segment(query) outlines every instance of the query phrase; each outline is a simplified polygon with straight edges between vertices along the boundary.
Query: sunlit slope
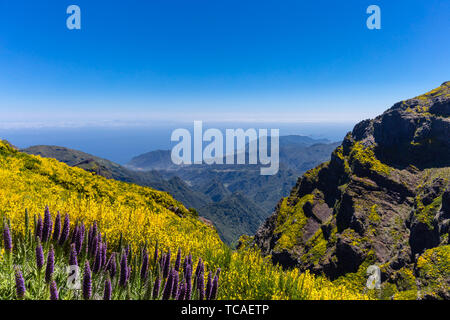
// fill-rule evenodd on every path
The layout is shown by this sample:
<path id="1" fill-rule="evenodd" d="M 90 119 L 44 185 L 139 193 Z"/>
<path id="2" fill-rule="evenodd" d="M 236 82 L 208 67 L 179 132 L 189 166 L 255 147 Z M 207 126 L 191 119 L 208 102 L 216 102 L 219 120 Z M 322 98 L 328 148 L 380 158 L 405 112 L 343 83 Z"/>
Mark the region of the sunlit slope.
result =
<path id="1" fill-rule="evenodd" d="M 149 188 L 112 180 L 87 172 L 82 169 L 70 167 L 53 159 L 43 158 L 19 152 L 4 141 L 0 141 L 0 214 L 2 219 L 7 218 L 11 220 L 12 230 L 17 239 L 24 231 L 24 212 L 27 208 L 31 216 L 42 213 L 47 204 L 53 216 L 58 212 L 70 214 L 72 227 L 78 221 L 82 220 L 86 223 L 98 222 L 99 230 L 105 234 L 109 249 L 116 247 L 122 233 L 124 242 L 130 243 L 132 247 L 145 243 L 153 247 L 157 241 L 163 250 L 171 249 L 174 253 L 179 246 L 184 254 L 192 253 L 195 259 L 201 256 L 205 261 L 206 270 L 222 269 L 218 298 L 223 299 L 361 299 L 366 297 L 362 294 L 353 292 L 342 286 L 337 286 L 324 278 L 316 278 L 308 273 L 300 274 L 298 269 L 284 271 L 278 266 L 273 266 L 269 258 L 262 258 L 258 250 L 245 247 L 238 251 L 233 251 L 222 243 L 215 230 L 202 223 L 169 195 Z"/>
<path id="2" fill-rule="evenodd" d="M 107 235 L 108 240 L 113 243 L 119 239 L 121 231 L 125 240 L 132 243 L 147 242 L 151 244 L 157 240 L 164 246 L 175 247 L 180 246 L 187 252 L 197 253 L 210 252 L 216 256 L 223 250 L 224 246 L 215 231 L 190 215 L 183 205 L 166 193 L 143 187 L 104 178 L 77 168 L 70 167 L 55 160 L 20 153 L 4 142 L 0 142 L 0 206 L 2 214 L 10 218 L 13 225 L 21 226 L 25 207 L 31 214 L 42 213 L 42 210 L 47 204 L 52 212 L 70 213 L 72 217 L 89 223 L 97 220 L 101 228 Z M 176 211 L 181 217 L 171 211 Z"/>

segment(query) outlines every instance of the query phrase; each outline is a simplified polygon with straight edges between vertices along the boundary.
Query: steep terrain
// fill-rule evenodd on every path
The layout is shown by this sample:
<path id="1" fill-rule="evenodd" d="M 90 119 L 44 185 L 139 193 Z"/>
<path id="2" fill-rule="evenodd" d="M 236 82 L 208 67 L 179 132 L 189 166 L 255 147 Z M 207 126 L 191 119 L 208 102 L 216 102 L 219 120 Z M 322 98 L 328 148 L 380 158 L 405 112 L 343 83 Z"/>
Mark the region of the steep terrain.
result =
<path id="1" fill-rule="evenodd" d="M 217 228 L 219 234 L 222 240 L 227 243 L 232 244 L 238 240 L 241 235 L 251 235 L 255 233 L 263 221 L 261 214 L 262 209 L 256 204 L 251 201 L 240 193 L 234 193 L 217 202 L 209 204 L 203 207 L 198 210 L 199 215 L 211 220 Z"/>
<path id="2" fill-rule="evenodd" d="M 422 298 L 450 298 L 450 248 L 449 244 L 450 208 L 449 204 L 450 152 L 450 82 L 445 82 L 442 86 L 415 98 L 397 103 L 375 119 L 362 121 L 345 138 L 342 144 L 333 151 L 330 160 L 305 173 L 298 181 L 289 196 L 279 202 L 273 215 L 268 218 L 255 235 L 255 243 L 267 254 L 271 254 L 273 262 L 289 267 L 295 266 L 342 281 L 349 281 L 363 289 L 367 266 L 377 264 L 381 270 L 384 293 L 390 296 L 397 293 Z"/>

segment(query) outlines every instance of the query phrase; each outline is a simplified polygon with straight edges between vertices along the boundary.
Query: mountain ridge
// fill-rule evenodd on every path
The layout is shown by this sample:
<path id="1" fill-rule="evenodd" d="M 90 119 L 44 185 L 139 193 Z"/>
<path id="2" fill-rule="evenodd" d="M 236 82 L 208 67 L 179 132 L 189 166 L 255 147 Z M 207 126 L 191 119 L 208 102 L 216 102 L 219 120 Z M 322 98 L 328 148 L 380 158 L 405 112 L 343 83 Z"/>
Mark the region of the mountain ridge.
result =
<path id="1" fill-rule="evenodd" d="M 255 244 L 275 262 L 289 268 L 294 266 L 341 281 L 352 281 L 363 289 L 367 266 L 377 264 L 380 268 L 384 289 L 427 298 L 450 298 L 449 286 L 450 276 L 448 263 L 436 272 L 437 282 L 426 279 L 424 265 L 419 263 L 423 257 L 433 254 L 449 258 L 450 213 L 448 204 L 450 169 L 450 82 L 446 82 L 439 87 L 423 95 L 397 103 L 375 119 L 361 121 L 347 135 L 341 145 L 334 150 L 330 160 L 308 171 L 300 177 L 289 196 L 280 200 L 275 211 L 259 229 L 254 238 Z M 407 286 L 402 286 L 402 280 L 409 281 Z M 435 262 L 430 267 L 437 267 Z"/>

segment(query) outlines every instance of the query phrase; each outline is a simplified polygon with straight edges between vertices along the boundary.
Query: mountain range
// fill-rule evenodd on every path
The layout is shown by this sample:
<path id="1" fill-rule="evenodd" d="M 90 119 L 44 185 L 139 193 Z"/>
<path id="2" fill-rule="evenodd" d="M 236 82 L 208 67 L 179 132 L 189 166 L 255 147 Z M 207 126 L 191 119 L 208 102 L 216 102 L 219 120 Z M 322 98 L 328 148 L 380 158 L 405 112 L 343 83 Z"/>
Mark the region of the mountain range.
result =
<path id="1" fill-rule="evenodd" d="M 150 187 L 170 194 L 188 208 L 194 208 L 200 216 L 212 221 L 222 239 L 229 244 L 235 244 L 242 234 L 253 235 L 259 226 L 271 213 L 279 199 L 287 194 L 295 183 L 297 176 L 312 167 L 328 159 L 332 150 L 338 145 L 323 139 L 316 140 L 309 137 L 292 135 L 280 137 L 280 170 L 275 176 L 261 176 L 257 165 L 205 165 L 177 166 L 172 163 L 170 156 L 170 150 L 157 150 L 135 157 L 125 166 L 80 151 L 58 146 L 33 146 L 22 150 L 23 152 L 49 158 L 54 158 L 71 166 L 78 167 L 108 178 Z"/>

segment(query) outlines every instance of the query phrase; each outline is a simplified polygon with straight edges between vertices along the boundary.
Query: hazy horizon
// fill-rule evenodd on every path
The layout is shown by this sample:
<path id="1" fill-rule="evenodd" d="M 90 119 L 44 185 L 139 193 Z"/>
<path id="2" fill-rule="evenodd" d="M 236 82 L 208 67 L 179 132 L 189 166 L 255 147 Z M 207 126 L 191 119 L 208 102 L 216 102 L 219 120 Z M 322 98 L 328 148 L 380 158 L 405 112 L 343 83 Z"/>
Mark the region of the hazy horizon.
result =
<path id="1" fill-rule="evenodd" d="M 94 127 L 36 128 L 4 129 L 0 128 L 0 138 L 4 139 L 21 149 L 36 145 L 55 145 L 78 150 L 116 162 L 120 164 L 125 164 L 137 155 L 160 149 L 165 150 L 171 149 L 173 145 L 170 140 L 170 135 L 175 128 L 185 128 L 191 131 L 194 123 L 159 124 L 153 126 L 117 127 Z M 204 123 L 205 129 L 213 127 L 222 130 L 228 128 L 233 129 L 242 128 L 269 129 L 276 128 L 280 129 L 280 136 L 293 135 L 300 135 L 318 139 L 327 139 L 331 142 L 341 141 L 347 132 L 352 130 L 354 124 L 350 123 L 300 123 L 294 124 L 254 123 L 239 123 L 233 125 L 229 123 Z"/>

